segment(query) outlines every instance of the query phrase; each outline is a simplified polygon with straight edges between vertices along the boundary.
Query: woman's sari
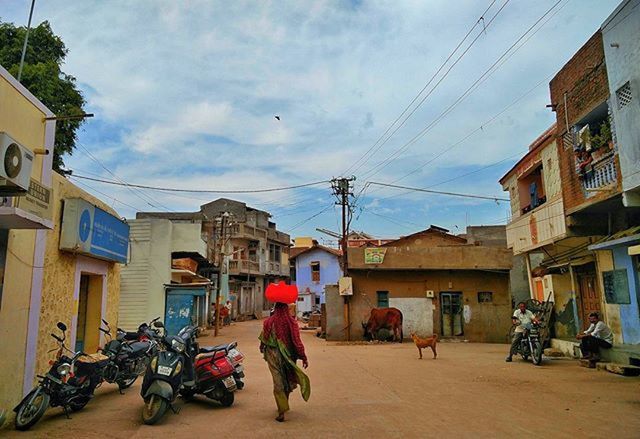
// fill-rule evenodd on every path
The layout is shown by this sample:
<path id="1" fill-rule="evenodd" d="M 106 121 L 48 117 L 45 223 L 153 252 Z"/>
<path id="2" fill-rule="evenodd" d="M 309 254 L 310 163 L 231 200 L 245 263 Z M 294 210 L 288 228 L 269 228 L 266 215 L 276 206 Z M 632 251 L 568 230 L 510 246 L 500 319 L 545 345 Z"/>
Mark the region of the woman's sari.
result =
<path id="1" fill-rule="evenodd" d="M 277 303 L 272 316 L 265 320 L 262 332 L 259 337 L 261 344 L 261 350 L 264 354 L 264 358 L 268 365 L 273 378 L 274 394 L 279 413 L 283 414 L 289 410 L 288 396 L 299 384 L 303 400 L 308 401 L 311 391 L 309 377 L 295 364 L 298 359 L 306 361 L 306 356 L 300 336 L 298 324 L 289 313 L 287 305 Z"/>

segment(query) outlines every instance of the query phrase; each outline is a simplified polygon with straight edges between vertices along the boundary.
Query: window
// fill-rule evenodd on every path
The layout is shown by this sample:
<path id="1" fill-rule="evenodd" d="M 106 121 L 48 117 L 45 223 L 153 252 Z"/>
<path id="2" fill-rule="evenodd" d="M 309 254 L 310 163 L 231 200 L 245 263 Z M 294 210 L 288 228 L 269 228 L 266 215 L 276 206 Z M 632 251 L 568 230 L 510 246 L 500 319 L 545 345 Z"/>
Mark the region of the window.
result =
<path id="1" fill-rule="evenodd" d="M 272 262 L 280 262 L 281 258 L 281 248 L 279 245 L 273 244 L 269 244 L 269 260 Z"/>
<path id="2" fill-rule="evenodd" d="M 493 301 L 492 292 L 478 292 L 478 303 L 492 303 Z"/>
<path id="3" fill-rule="evenodd" d="M 290 278 L 291 282 L 295 282 L 296 280 L 296 264 L 295 259 L 291 259 L 289 262 L 290 268 Z"/>
<path id="4" fill-rule="evenodd" d="M 525 214 L 543 204 L 546 202 L 546 195 L 544 190 L 543 171 L 543 166 L 540 164 L 532 170 L 529 174 L 522 176 L 518 179 L 518 185 L 521 213 Z"/>
<path id="5" fill-rule="evenodd" d="M 388 308 L 389 306 L 389 292 L 387 291 L 377 291 L 377 304 L 378 308 Z"/>
<path id="6" fill-rule="evenodd" d="M 625 84 L 616 91 L 616 96 L 618 104 L 618 109 L 621 109 L 627 105 L 632 102 L 632 93 L 631 89 L 630 82 L 626 82 Z"/>
<path id="7" fill-rule="evenodd" d="M 320 262 L 311 262 L 312 280 L 314 282 L 320 282 Z"/>

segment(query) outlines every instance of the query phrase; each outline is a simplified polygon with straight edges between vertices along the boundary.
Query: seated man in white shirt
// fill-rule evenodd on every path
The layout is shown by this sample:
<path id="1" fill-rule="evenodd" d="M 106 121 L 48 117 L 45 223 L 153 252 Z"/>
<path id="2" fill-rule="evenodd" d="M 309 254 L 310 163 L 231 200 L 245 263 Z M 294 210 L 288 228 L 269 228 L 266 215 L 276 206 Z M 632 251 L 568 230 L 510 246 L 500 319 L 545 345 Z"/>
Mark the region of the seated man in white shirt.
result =
<path id="1" fill-rule="evenodd" d="M 600 321 L 598 312 L 594 312 L 589 315 L 590 326 L 585 332 L 576 336 L 581 342 L 581 349 L 583 358 L 588 359 L 592 362 L 594 367 L 597 360 L 599 360 L 599 348 L 611 348 L 613 343 L 613 334 L 611 330 L 604 322 Z"/>
<path id="2" fill-rule="evenodd" d="M 517 326 L 513 337 L 509 355 L 505 359 L 506 362 L 511 362 L 513 355 L 517 354 L 518 348 L 526 330 L 526 327 L 537 321 L 536 317 L 531 311 L 526 308 L 526 304 L 523 302 L 518 303 L 518 309 L 515 310 L 512 316 L 512 323 Z"/>

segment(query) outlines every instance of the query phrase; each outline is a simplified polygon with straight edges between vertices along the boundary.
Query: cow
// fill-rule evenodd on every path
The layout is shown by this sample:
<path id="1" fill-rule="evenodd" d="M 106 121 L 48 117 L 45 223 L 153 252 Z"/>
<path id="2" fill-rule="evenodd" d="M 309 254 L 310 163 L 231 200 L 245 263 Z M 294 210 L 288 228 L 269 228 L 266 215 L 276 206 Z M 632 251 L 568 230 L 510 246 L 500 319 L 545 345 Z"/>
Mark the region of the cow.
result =
<path id="1" fill-rule="evenodd" d="M 393 340 L 402 343 L 403 337 L 403 316 L 400 310 L 396 308 L 375 308 L 371 310 L 369 319 L 367 323 L 362 322 L 362 326 L 364 330 L 364 338 L 370 341 L 376 339 L 378 331 L 381 329 L 388 329 L 393 335 Z"/>

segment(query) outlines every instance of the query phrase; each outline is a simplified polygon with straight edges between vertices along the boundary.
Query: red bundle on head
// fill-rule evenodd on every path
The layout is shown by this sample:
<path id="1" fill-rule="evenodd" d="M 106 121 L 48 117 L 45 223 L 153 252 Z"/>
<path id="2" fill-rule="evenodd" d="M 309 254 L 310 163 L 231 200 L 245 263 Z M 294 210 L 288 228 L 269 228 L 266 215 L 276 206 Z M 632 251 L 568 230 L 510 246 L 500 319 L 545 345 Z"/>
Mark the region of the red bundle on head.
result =
<path id="1" fill-rule="evenodd" d="M 277 284 L 271 283 L 269 284 L 265 292 L 266 299 L 272 302 L 279 302 L 289 304 L 296 303 L 298 295 L 298 291 L 296 285 L 288 285 L 281 281 Z"/>

